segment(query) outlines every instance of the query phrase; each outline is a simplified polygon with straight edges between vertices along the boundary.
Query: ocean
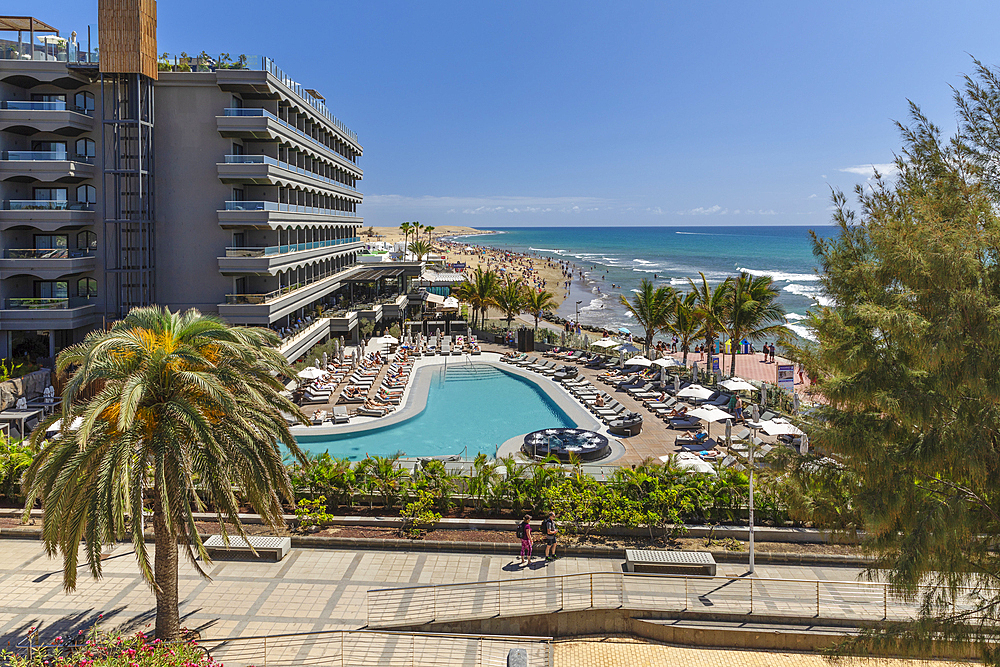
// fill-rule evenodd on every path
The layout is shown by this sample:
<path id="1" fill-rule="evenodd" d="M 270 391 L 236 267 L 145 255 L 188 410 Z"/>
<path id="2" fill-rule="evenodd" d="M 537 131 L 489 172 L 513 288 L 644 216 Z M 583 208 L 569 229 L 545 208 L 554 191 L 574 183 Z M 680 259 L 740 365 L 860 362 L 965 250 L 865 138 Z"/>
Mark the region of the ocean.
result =
<path id="1" fill-rule="evenodd" d="M 628 327 L 635 322 L 619 301 L 619 294 L 629 297 L 645 277 L 658 285 L 668 284 L 682 290 L 689 289 L 688 278 L 700 281 L 699 272 L 703 272 L 711 286 L 744 270 L 756 275 L 767 274 L 773 278 L 787 313 L 787 327 L 798 336 L 813 338 L 801 322 L 815 303 L 828 303 L 819 283 L 817 258 L 813 255 L 810 228 L 822 237 L 836 235 L 836 227 L 741 226 L 737 227 L 579 227 L 497 228 L 492 236 L 453 237 L 470 244 L 506 249 L 569 261 L 585 273 L 583 279 L 574 279 L 570 294 L 556 313 L 574 320 L 579 300 L 579 322 L 606 328 Z"/>

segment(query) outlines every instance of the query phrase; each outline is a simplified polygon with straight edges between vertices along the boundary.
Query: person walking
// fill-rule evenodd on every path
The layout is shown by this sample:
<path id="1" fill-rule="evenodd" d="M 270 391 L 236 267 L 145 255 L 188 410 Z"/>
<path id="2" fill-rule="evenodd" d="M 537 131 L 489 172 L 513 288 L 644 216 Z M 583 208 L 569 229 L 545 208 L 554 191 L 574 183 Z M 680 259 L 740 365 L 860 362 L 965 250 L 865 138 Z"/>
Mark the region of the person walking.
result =
<path id="1" fill-rule="evenodd" d="M 558 533 L 555 521 L 555 513 L 550 511 L 541 525 L 541 530 L 545 538 L 546 547 L 545 552 L 545 561 L 551 561 L 556 559 L 556 537 Z"/>
<path id="2" fill-rule="evenodd" d="M 762 347 L 763 361 L 764 363 L 768 363 L 769 353 L 770 349 L 769 344 L 765 342 Z"/>
<path id="3" fill-rule="evenodd" d="M 773 342 L 770 347 L 770 361 L 772 364 L 775 363 L 776 353 L 776 346 Z"/>
<path id="4" fill-rule="evenodd" d="M 517 534 L 521 541 L 521 546 L 520 561 L 521 565 L 530 564 L 532 556 L 532 538 L 531 534 L 532 530 L 530 524 L 531 518 L 531 514 L 526 514 L 523 518 L 522 522 L 518 525 Z"/>

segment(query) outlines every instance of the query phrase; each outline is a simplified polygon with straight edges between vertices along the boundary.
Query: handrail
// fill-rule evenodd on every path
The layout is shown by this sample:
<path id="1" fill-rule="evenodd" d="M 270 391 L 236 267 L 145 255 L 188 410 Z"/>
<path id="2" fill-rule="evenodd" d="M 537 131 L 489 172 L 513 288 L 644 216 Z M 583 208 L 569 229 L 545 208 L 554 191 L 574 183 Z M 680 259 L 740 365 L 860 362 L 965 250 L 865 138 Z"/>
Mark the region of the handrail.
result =
<path id="1" fill-rule="evenodd" d="M 229 107 L 224 109 L 224 116 L 233 117 L 264 117 L 275 121 L 287 129 L 312 143 L 322 147 L 345 160 L 349 164 L 357 168 L 356 163 L 349 157 L 344 155 L 333 148 L 323 143 L 299 129 L 267 110 L 262 108 L 250 107 Z"/>
<path id="2" fill-rule="evenodd" d="M 272 211 L 310 214 L 315 215 L 327 215 L 344 218 L 352 218 L 346 224 L 353 224 L 355 220 L 359 224 L 363 224 L 363 219 L 355 215 L 355 212 L 298 205 L 267 201 L 256 201 L 241 200 L 237 201 L 225 201 L 225 211 Z"/>
<path id="3" fill-rule="evenodd" d="M 297 166 L 290 163 L 281 161 L 273 157 L 261 155 L 247 155 L 226 155 L 224 158 L 226 164 L 265 164 L 283 169 L 321 181 L 329 184 L 341 186 L 354 192 L 359 192 L 356 187 L 324 176 L 315 172 Z"/>
<path id="4" fill-rule="evenodd" d="M 271 246 L 258 246 L 226 247 L 226 257 L 255 257 L 279 255 L 325 248 L 360 242 L 360 237 L 348 237 L 341 239 L 328 239 L 324 240 Z"/>
<path id="5" fill-rule="evenodd" d="M 597 609 L 634 609 L 664 612 L 690 612 L 709 608 L 716 614 L 779 616 L 789 618 L 835 618 L 857 620 L 911 620 L 919 612 L 919 602 L 890 596 L 891 585 L 883 582 L 838 581 L 706 575 L 673 576 L 624 572 L 595 572 L 462 583 L 371 589 L 367 592 L 368 627 L 382 627 L 521 615 Z M 976 617 L 978 608 L 973 587 L 964 587 L 954 607 Z"/>

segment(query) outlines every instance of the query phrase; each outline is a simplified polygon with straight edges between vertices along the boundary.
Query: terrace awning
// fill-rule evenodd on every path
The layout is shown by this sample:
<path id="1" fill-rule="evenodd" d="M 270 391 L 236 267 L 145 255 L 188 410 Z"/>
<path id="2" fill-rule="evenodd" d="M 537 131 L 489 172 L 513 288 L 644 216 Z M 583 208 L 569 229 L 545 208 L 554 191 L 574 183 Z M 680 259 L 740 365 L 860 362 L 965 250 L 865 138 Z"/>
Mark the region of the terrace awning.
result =
<path id="1" fill-rule="evenodd" d="M 372 282 L 382 278 L 394 278 L 403 274 L 406 269 L 396 268 L 389 268 L 385 269 L 367 269 L 343 279 L 346 282 Z"/>
<path id="2" fill-rule="evenodd" d="M 24 16 L 0 16 L 0 31 L 17 31 L 51 33 L 59 33 L 56 28 L 36 18 Z"/>

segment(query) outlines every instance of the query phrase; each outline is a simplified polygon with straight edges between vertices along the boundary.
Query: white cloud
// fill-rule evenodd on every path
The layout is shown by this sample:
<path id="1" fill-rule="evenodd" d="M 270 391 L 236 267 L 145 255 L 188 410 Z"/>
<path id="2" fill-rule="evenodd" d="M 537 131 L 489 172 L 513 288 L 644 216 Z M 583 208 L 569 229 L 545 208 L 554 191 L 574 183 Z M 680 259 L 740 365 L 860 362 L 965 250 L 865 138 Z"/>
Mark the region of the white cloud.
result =
<path id="1" fill-rule="evenodd" d="M 860 165 L 838 169 L 838 171 L 860 175 L 870 179 L 874 178 L 874 174 L 876 170 L 883 176 L 893 175 L 898 172 L 898 167 L 893 163 L 874 163 L 876 164 Z"/>
<path id="2" fill-rule="evenodd" d="M 812 194 L 808 196 L 807 199 L 813 199 L 818 197 L 818 195 L 816 194 Z"/>

